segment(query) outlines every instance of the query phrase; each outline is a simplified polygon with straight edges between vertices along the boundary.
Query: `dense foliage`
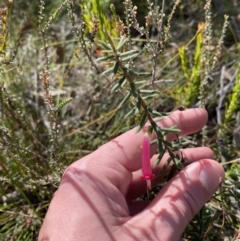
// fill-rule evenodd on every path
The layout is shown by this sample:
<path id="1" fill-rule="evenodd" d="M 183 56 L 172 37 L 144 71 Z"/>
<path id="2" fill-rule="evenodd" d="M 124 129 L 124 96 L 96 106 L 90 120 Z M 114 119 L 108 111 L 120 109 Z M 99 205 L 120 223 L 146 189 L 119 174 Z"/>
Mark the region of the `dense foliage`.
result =
<path id="1" fill-rule="evenodd" d="M 87 154 L 112 138 L 135 126 L 142 128 L 147 121 L 151 122 L 153 130 L 159 134 L 157 139 L 159 159 L 165 152 L 169 152 L 175 167 L 182 168 L 179 157 L 173 152 L 184 147 L 207 145 L 213 149 L 217 160 L 224 165 L 227 177 L 220 190 L 195 218 L 183 234 L 186 240 L 237 240 L 240 221 L 239 172 L 240 126 L 240 11 L 240 4 L 238 0 L 224 1 L 160 1 L 140 0 L 142 1 L 92 0 L 22 1 L 5 0 L 0 3 L 0 187 L 0 240 L 36 240 L 40 225 L 45 214 L 50 200 L 59 183 L 63 171 L 73 161 Z M 205 107 L 209 113 L 209 122 L 202 132 L 179 140 L 171 145 L 164 140 L 163 136 L 170 132 L 177 132 L 176 128 L 168 129 L 157 129 L 155 119 L 164 117 L 179 106 L 190 107 Z M 156 194 L 160 187 L 153 190 Z"/>

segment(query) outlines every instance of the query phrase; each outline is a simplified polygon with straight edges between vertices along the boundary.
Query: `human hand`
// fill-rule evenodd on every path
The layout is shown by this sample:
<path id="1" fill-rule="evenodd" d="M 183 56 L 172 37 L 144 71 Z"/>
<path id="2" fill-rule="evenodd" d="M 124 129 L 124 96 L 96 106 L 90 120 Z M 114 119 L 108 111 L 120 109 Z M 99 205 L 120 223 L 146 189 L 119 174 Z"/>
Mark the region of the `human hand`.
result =
<path id="1" fill-rule="evenodd" d="M 144 131 L 135 134 L 135 130 L 131 130 L 100 147 L 94 152 L 70 165 L 66 170 L 62 178 L 59 188 L 54 195 L 51 202 L 39 235 L 39 241 L 91 241 L 95 240 L 104 241 L 171 241 L 180 240 L 184 230 L 194 216 L 216 191 L 224 177 L 224 171 L 220 164 L 213 160 L 213 153 L 208 147 L 191 148 L 183 150 L 184 157 L 191 163 L 172 178 L 152 201 L 135 201 L 135 199 L 146 192 L 146 183 L 141 178 L 141 148 Z M 183 111 L 176 111 L 158 124 L 165 127 L 177 126 L 181 131 L 179 136 L 190 134 L 200 130 L 205 124 L 207 120 L 207 112 L 203 109 L 190 109 Z M 152 172 L 157 173 L 167 158 L 166 154 L 158 166 Z M 153 186 L 162 181 L 157 177 L 152 182 Z M 168 140 L 172 141 L 176 135 L 168 134 Z M 152 154 L 157 150 L 153 145 L 151 149 Z M 150 162 L 154 163 L 157 156 L 153 156 Z"/>

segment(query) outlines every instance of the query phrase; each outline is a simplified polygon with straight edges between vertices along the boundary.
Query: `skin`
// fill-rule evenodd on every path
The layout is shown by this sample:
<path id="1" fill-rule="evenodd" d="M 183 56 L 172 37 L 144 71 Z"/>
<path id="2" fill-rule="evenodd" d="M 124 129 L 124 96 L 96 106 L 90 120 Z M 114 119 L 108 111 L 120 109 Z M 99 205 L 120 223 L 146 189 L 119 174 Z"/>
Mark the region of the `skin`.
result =
<path id="1" fill-rule="evenodd" d="M 221 165 L 213 160 L 213 153 L 209 148 L 205 147 L 192 148 L 183 150 L 183 154 L 189 165 L 175 175 L 164 187 L 153 201 L 135 201 L 135 199 L 146 192 L 146 182 L 141 179 L 141 147 L 144 130 L 136 134 L 135 130 L 130 130 L 104 145 L 97 150 L 72 164 L 67 168 L 62 178 L 60 186 L 53 197 L 39 234 L 39 241 L 91 241 L 95 240 L 114 241 L 120 240 L 129 241 L 170 241 L 181 240 L 181 235 L 192 218 L 211 197 L 224 179 L 224 171 Z M 184 111 L 176 111 L 159 123 L 160 126 L 169 127 L 176 125 L 181 131 L 180 136 L 187 135 L 199 131 L 207 122 L 207 114 L 205 109 L 188 109 Z M 159 166 L 152 171 L 156 173 L 167 159 L 167 155 L 165 155 Z M 161 182 L 161 178 L 155 178 L 152 183 L 153 186 Z M 175 139 L 177 135 L 171 134 L 167 137 L 170 142 Z M 151 149 L 152 154 L 156 151 L 155 145 Z M 153 163 L 157 156 L 153 155 L 151 160 Z"/>

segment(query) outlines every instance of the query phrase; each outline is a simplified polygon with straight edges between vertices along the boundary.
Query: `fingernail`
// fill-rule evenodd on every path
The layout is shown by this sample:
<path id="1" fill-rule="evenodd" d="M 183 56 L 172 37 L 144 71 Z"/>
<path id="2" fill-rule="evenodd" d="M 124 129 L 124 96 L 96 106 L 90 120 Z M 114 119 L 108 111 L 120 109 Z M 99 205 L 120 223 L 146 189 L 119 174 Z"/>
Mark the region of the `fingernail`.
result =
<path id="1" fill-rule="evenodd" d="M 216 171 L 212 165 L 210 164 L 212 163 L 205 163 L 201 169 L 199 176 L 200 180 L 201 183 L 206 190 L 211 194 L 215 192 L 218 188 L 221 182 L 222 181 L 220 176 L 218 176 Z"/>

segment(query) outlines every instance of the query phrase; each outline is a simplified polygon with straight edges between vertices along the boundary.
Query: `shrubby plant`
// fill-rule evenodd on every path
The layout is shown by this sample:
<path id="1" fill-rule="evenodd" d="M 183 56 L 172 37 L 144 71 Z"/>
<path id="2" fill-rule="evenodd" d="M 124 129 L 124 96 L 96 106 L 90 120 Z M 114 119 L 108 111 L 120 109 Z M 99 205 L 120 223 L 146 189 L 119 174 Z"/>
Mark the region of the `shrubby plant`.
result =
<path id="1" fill-rule="evenodd" d="M 0 36 L 0 114 L 1 118 L 0 129 L 0 172 L 1 184 L 0 229 L 3 240 L 31 240 L 35 239 L 51 198 L 59 183 L 62 172 L 71 162 L 95 149 L 100 145 L 134 126 L 140 131 L 149 122 L 148 136 L 155 131 L 157 139 L 150 144 L 157 143 L 159 157 L 154 165 L 158 165 L 166 151 L 170 157 L 158 175 L 162 175 L 167 181 L 186 165 L 180 150 L 185 147 L 206 144 L 213 148 L 216 155 L 226 167 L 227 177 L 220 190 L 201 211 L 190 224 L 183 236 L 187 240 L 216 240 L 225 237 L 236 240 L 239 226 L 238 153 L 233 148 L 238 146 L 236 140 L 233 141 L 231 132 L 238 122 L 239 65 L 228 59 L 230 50 L 223 45 L 229 21 L 228 16 L 223 16 L 222 26 L 214 30 L 211 0 L 206 0 L 205 7 L 201 9 L 205 16 L 195 29 L 195 33 L 185 43 L 171 42 L 171 36 L 177 33 L 172 28 L 181 17 L 174 15 L 181 13 L 180 9 L 186 7 L 187 3 L 176 0 L 170 4 L 164 0 L 157 4 L 149 0 L 140 2 L 147 8 L 144 24 L 139 25 L 138 14 L 141 10 L 130 0 L 123 1 L 124 16 L 120 16 L 115 6 L 106 1 L 103 6 L 99 0 L 77 2 L 70 0 L 58 1 L 52 5 L 47 1 L 41 0 L 38 5 L 38 21 L 35 15 L 28 24 L 20 19 L 15 22 L 11 20 L 17 14 L 26 13 L 25 8 L 16 13 L 17 3 L 8 0 L 0 8 L 1 23 Z M 175 126 L 168 128 L 157 127 L 157 121 L 161 120 L 175 109 L 184 111 L 184 107 L 200 107 L 209 108 L 210 122 L 202 132 L 171 143 L 166 140 L 166 135 L 170 133 L 178 134 L 179 130 Z M 146 161 L 143 176 L 148 182 L 148 196 L 143 198 L 154 198 L 160 187 L 150 190 L 151 171 Z M 145 137 L 143 161 L 148 159 L 149 137 Z M 237 72 L 228 84 L 226 78 L 230 70 Z M 211 108 L 216 108 L 217 119 L 212 114 Z M 240 58 L 231 53 L 232 60 Z M 164 171 L 170 166 L 169 175 Z M 109 6 L 106 16 L 104 7 Z"/>

